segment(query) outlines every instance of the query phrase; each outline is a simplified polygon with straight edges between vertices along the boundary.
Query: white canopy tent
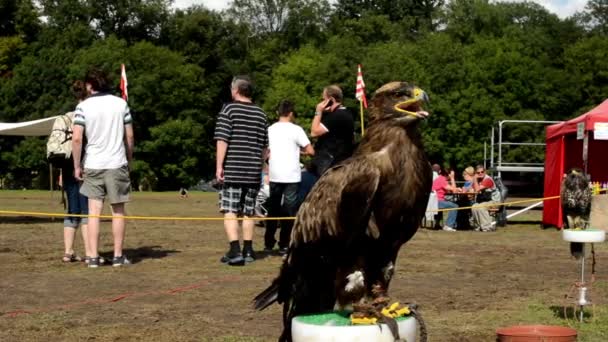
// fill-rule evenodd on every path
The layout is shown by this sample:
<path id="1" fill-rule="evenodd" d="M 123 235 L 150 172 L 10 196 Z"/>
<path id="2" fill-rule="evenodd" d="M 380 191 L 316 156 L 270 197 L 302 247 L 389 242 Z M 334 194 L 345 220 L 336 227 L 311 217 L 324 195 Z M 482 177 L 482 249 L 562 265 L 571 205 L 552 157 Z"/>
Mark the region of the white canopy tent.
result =
<path id="1" fill-rule="evenodd" d="M 0 122 L 0 135 L 17 136 L 48 136 L 51 132 L 55 119 L 60 116 L 55 116 L 31 121 L 16 123 L 6 123 Z M 49 165 L 49 170 L 51 198 L 53 200 L 53 171 L 52 166 Z"/>
<path id="2" fill-rule="evenodd" d="M 0 135 L 23 136 L 47 136 L 50 134 L 53 124 L 55 120 L 58 116 L 46 118 L 31 121 L 16 123 L 4 123 L 0 122 Z"/>

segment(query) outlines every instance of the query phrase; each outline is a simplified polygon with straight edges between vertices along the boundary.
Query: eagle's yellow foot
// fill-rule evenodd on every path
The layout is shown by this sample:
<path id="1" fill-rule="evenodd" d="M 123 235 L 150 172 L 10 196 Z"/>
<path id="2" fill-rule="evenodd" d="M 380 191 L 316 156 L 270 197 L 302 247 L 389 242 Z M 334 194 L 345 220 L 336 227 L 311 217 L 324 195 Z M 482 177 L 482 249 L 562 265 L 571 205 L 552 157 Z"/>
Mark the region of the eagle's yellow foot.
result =
<path id="1" fill-rule="evenodd" d="M 381 311 L 382 315 L 387 316 L 385 317 L 395 318 L 405 316 L 410 314 L 410 310 L 408 306 L 406 306 L 399 308 L 400 304 L 399 302 L 395 302 L 389 306 L 382 309 Z"/>
<path id="2" fill-rule="evenodd" d="M 395 302 L 389 305 L 390 300 L 386 297 L 381 297 L 374 300 L 372 304 L 357 304 L 353 306 L 355 310 L 350 317 L 352 325 L 359 324 L 375 324 L 384 321 L 386 318 L 393 319 L 411 314 L 409 306 L 400 306 L 400 302 Z"/>

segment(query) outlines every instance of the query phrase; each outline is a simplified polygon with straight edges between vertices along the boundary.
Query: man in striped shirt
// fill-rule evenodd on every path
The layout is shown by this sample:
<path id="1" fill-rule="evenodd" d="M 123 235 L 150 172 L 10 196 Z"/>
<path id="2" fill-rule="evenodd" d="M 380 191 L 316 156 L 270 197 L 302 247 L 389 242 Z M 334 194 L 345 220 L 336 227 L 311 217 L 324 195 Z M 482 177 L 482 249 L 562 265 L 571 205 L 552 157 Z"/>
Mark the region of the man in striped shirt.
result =
<path id="1" fill-rule="evenodd" d="M 230 265 L 243 265 L 247 262 L 253 262 L 255 258 L 252 242 L 254 229 L 254 221 L 250 218 L 254 216 L 255 200 L 261 184 L 261 171 L 268 144 L 266 115 L 263 110 L 252 102 L 252 84 L 247 76 L 236 76 L 231 83 L 231 91 L 233 102 L 225 105 L 220 112 L 217 121 L 215 132 L 215 137 L 217 149 L 216 160 L 216 176 L 218 181 L 224 184 L 219 194 L 220 210 L 224 215 L 224 226 L 230 245 L 229 251 L 222 257 L 221 261 Z M 243 250 L 240 249 L 237 216 L 246 218 L 242 221 L 243 237 Z"/>

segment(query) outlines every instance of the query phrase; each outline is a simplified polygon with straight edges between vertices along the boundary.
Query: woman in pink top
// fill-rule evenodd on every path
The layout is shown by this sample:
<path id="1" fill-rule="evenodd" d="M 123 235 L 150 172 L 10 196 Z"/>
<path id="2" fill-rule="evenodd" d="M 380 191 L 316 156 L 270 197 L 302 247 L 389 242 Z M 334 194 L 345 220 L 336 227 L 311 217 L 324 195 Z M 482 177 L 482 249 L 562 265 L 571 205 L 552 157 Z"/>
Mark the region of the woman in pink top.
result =
<path id="1" fill-rule="evenodd" d="M 456 192 L 457 189 L 455 184 L 454 171 L 450 171 L 449 174 L 443 169 L 440 172 L 438 177 L 433 181 L 432 190 L 436 192 L 438 200 L 438 209 L 451 209 L 458 208 L 458 204 L 445 200 L 445 196 L 446 192 Z M 457 211 L 455 210 L 447 211 L 447 218 L 445 222 L 446 223 L 443 228 L 444 231 L 456 231 L 455 226 L 456 225 Z"/>

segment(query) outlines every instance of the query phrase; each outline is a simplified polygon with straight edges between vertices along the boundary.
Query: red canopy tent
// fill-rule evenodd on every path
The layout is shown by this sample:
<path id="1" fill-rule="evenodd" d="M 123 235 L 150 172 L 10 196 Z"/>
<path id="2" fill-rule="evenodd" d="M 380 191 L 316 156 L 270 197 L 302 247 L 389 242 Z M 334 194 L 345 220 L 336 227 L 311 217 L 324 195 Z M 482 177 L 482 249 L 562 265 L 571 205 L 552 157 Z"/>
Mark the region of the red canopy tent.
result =
<path id="1" fill-rule="evenodd" d="M 576 167 L 583 169 L 591 176 L 591 182 L 608 182 L 608 158 L 606 154 L 608 150 L 608 99 L 598 106 L 578 117 L 568 121 L 548 126 L 546 130 L 546 149 L 544 177 L 544 197 L 556 196 L 560 194 L 560 186 L 564 173 L 571 168 Z M 549 225 L 561 228 L 563 224 L 561 201 L 557 199 L 544 201 L 543 212 L 543 225 Z M 585 143 L 588 151 L 584 153 Z"/>

